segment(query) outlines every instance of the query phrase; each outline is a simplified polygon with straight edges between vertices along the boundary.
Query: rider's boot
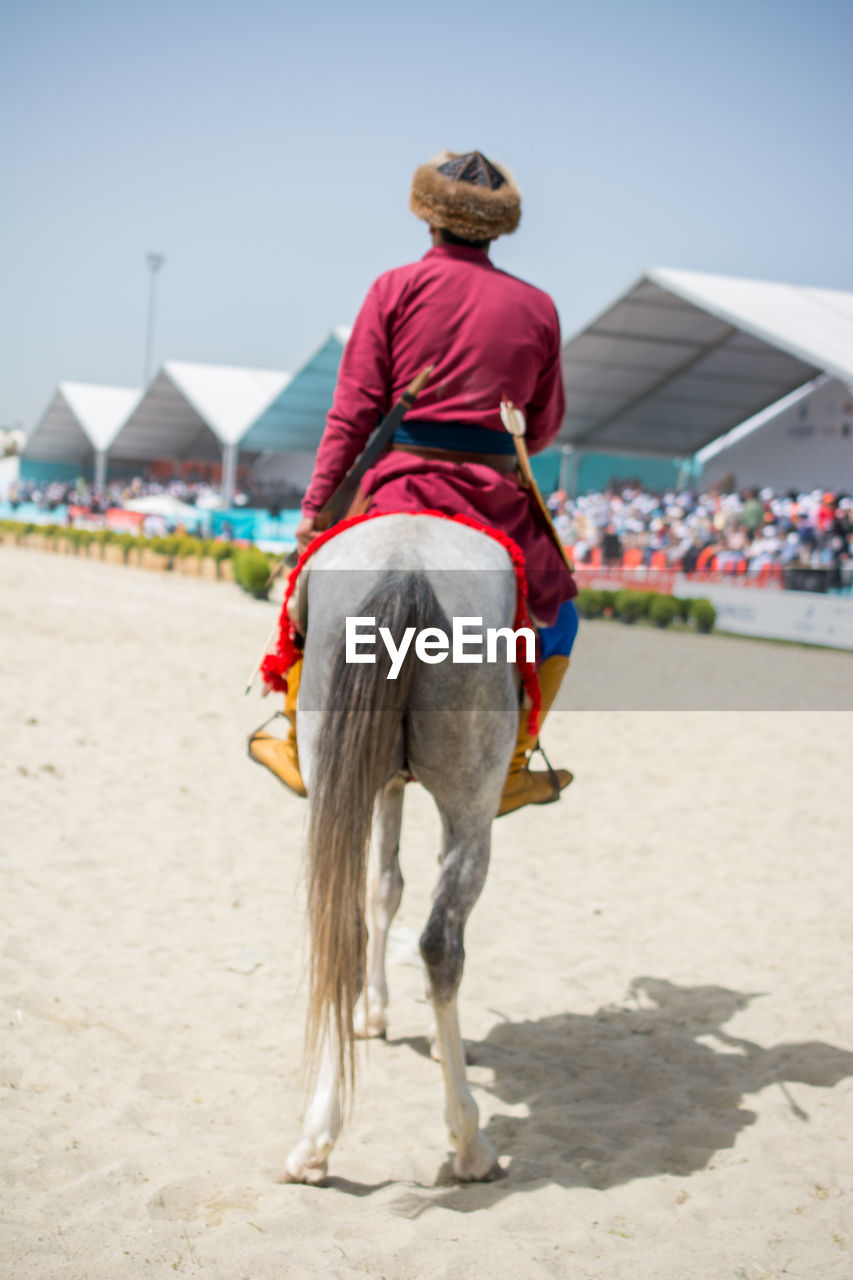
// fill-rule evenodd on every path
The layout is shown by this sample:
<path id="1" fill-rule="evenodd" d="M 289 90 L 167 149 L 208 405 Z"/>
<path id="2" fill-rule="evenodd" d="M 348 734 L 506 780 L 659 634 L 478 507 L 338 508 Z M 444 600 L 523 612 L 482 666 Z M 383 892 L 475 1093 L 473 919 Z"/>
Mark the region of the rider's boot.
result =
<path id="1" fill-rule="evenodd" d="M 261 729 L 252 734 L 248 742 L 248 751 L 251 758 L 266 767 L 295 794 L 305 797 L 307 793 L 300 771 L 296 733 L 296 711 L 302 664 L 301 657 L 290 669 L 287 678 L 288 687 L 285 699 L 284 714 L 290 721 L 287 736 L 283 739 L 275 737 Z"/>
<path id="2" fill-rule="evenodd" d="M 527 732 L 527 716 L 522 705 L 519 721 L 518 736 L 498 812 L 498 817 L 530 804 L 546 804 L 559 798 L 559 794 L 573 779 L 572 773 L 564 769 L 531 770 L 529 766 L 530 754 L 538 746 L 538 738 Z M 540 725 L 544 722 L 557 694 L 569 663 L 568 657 L 557 654 L 546 659 L 537 669 L 541 695 Z"/>

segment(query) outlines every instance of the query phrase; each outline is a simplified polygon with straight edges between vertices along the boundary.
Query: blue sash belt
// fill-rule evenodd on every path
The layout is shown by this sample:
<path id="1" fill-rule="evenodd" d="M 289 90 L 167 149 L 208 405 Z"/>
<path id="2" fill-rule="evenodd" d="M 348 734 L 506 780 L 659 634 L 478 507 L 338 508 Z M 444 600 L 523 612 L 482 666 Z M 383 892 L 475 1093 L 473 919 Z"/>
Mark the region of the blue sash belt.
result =
<path id="1" fill-rule="evenodd" d="M 393 435 L 393 444 L 416 448 L 433 448 L 467 453 L 498 454 L 512 455 L 516 452 L 510 433 L 476 425 L 445 422 L 411 421 L 405 420 Z"/>

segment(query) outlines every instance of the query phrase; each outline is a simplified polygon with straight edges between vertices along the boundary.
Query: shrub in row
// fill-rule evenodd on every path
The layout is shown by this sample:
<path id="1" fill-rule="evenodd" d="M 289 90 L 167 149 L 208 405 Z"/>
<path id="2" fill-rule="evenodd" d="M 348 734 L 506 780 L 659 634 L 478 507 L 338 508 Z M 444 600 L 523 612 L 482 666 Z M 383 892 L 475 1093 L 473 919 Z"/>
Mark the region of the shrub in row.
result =
<path id="1" fill-rule="evenodd" d="M 232 556 L 234 549 L 231 543 L 204 539 L 188 535 L 174 535 L 148 538 L 108 529 L 95 530 L 51 524 L 41 525 L 4 520 L 0 524 L 0 534 L 10 534 L 19 542 L 32 536 L 44 539 L 55 547 L 62 541 L 76 552 L 87 551 L 90 546 L 119 546 L 123 551 L 126 562 L 132 550 L 147 550 L 168 559 L 170 568 L 176 559 L 193 557 L 214 559 L 218 564 Z"/>
<path id="2" fill-rule="evenodd" d="M 234 579 L 246 592 L 259 599 L 268 599 L 270 586 L 269 579 L 272 566 L 272 559 L 256 547 L 252 546 L 236 550 L 234 557 Z"/>
<path id="3" fill-rule="evenodd" d="M 707 598 L 680 598 L 656 592 L 626 589 L 616 591 L 581 588 L 575 602 L 582 618 L 617 617 L 628 625 L 645 618 L 660 628 L 668 627 L 677 619 L 686 623 L 691 620 L 697 631 L 706 633 L 712 630 L 716 620 L 716 610 Z"/>

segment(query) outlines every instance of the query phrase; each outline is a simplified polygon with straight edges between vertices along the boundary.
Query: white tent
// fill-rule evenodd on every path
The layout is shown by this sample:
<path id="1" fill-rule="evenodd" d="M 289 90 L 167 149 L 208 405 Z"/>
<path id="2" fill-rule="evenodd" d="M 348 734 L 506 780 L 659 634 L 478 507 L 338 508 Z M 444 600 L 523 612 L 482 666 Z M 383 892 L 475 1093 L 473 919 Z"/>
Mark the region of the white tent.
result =
<path id="1" fill-rule="evenodd" d="M 687 457 L 823 372 L 853 383 L 853 294 L 849 293 L 659 268 L 650 270 L 564 345 L 563 358 L 568 408 L 558 441 L 578 449 Z"/>
<path id="2" fill-rule="evenodd" d="M 257 491 L 295 493 L 306 488 L 312 473 L 316 452 L 334 396 L 339 365 L 351 329 L 339 326 L 331 331 L 323 342 L 298 369 L 286 387 L 262 412 L 243 437 L 240 448 L 257 455 L 252 466 L 252 482 Z"/>
<path id="3" fill-rule="evenodd" d="M 70 462 L 88 466 L 94 458 L 96 472 L 95 479 L 97 485 L 103 485 L 106 454 L 120 427 L 139 402 L 141 393 L 137 389 L 70 382 L 61 382 L 48 407 L 29 433 L 23 449 L 23 457 L 54 462 Z"/>
<path id="4" fill-rule="evenodd" d="M 324 341 L 299 368 L 282 392 L 268 404 L 246 433 L 241 447 L 258 454 L 315 454 L 324 429 L 327 414 L 332 405 L 340 360 L 351 329 L 340 326 L 332 330 Z"/>
<path id="5" fill-rule="evenodd" d="M 229 500 L 234 487 L 238 444 L 248 428 L 289 383 L 290 375 L 282 371 L 169 361 L 164 364 L 115 438 L 110 453 L 114 458 L 141 461 L 161 458 L 207 460 L 223 459 L 223 492 Z"/>
<path id="6" fill-rule="evenodd" d="M 702 468 L 701 481 L 703 488 L 726 481 L 737 488 L 768 486 L 777 490 L 810 491 L 816 489 L 853 493 L 853 389 L 842 381 L 823 375 L 700 452 L 696 457 Z"/>

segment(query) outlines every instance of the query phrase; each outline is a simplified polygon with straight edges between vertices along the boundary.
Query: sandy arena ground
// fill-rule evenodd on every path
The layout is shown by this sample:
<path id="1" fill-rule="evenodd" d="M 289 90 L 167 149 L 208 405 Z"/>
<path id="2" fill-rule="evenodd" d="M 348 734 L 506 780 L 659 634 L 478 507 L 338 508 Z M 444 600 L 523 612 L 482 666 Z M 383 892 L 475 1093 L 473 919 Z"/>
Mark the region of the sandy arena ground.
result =
<path id="1" fill-rule="evenodd" d="M 492 1184 L 460 1187 L 449 1178 L 439 1068 L 426 1056 L 426 1010 L 416 948 L 434 876 L 439 827 L 428 796 L 410 788 L 402 849 L 407 888 L 392 938 L 390 1037 L 365 1049 L 354 1115 L 335 1152 L 327 1190 L 280 1185 L 283 1157 L 298 1135 L 303 989 L 302 836 L 307 808 L 246 759 L 243 741 L 268 706 L 242 689 L 276 612 L 230 586 L 3 547 L 0 551 L 2 670 L 0 985 L 3 1030 L 0 1272 L 5 1280 L 128 1280 L 175 1275 L 208 1279 L 534 1280 L 850 1280 L 853 1035 L 850 1014 L 850 838 L 853 713 L 807 710 L 850 703 L 852 656 L 595 623 L 584 628 L 563 704 L 545 730 L 552 758 L 578 775 L 561 805 L 524 811 L 496 823 L 491 876 L 469 926 L 461 1008 L 475 1094 L 506 1175 Z M 747 704 L 800 710 L 720 711 L 699 670 L 729 670 Z M 688 711 L 628 710 L 648 705 L 681 680 Z"/>

